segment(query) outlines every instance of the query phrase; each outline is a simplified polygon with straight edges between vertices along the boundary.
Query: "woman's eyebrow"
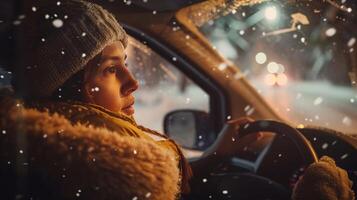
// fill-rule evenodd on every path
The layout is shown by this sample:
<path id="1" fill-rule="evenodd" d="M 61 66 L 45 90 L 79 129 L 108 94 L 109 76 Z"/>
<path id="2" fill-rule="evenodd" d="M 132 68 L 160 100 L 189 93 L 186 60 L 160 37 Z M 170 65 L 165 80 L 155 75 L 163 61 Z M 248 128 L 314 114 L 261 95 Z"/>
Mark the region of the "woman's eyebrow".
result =
<path id="1" fill-rule="evenodd" d="M 105 56 L 102 58 L 102 62 L 104 62 L 108 60 L 119 61 L 121 61 L 123 59 L 119 56 Z"/>

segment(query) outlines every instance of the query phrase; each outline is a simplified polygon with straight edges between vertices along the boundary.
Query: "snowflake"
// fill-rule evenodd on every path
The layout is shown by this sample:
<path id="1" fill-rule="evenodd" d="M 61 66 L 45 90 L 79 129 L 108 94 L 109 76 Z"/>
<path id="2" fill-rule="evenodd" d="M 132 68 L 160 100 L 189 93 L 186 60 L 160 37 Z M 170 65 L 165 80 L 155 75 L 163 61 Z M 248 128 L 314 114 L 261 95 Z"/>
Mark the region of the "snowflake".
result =
<path id="1" fill-rule="evenodd" d="M 332 28 L 327 29 L 325 33 L 327 35 L 325 36 L 331 37 L 335 35 L 337 31 L 336 29 L 332 27 Z"/>
<path id="2" fill-rule="evenodd" d="M 220 71 L 224 71 L 227 67 L 228 65 L 226 63 L 223 63 L 219 64 L 218 68 Z"/>
<path id="3" fill-rule="evenodd" d="M 315 106 L 319 105 L 323 102 L 323 98 L 321 97 L 319 97 L 315 99 L 313 103 Z"/>
<path id="4" fill-rule="evenodd" d="M 55 19 L 55 21 L 54 19 L 52 23 L 54 27 L 59 28 L 63 26 L 63 21 L 60 19 Z"/>
<path id="5" fill-rule="evenodd" d="M 326 143 L 325 142 L 322 146 L 322 149 L 327 149 L 328 146 L 330 146 Z"/>
<path id="6" fill-rule="evenodd" d="M 351 47 L 355 44 L 356 40 L 356 39 L 357 38 L 353 37 L 351 38 L 350 38 L 347 44 L 350 48 Z"/>
<path id="7" fill-rule="evenodd" d="M 347 158 L 348 156 L 347 152 L 346 154 L 345 154 L 340 157 L 341 159 L 342 160 Z"/>

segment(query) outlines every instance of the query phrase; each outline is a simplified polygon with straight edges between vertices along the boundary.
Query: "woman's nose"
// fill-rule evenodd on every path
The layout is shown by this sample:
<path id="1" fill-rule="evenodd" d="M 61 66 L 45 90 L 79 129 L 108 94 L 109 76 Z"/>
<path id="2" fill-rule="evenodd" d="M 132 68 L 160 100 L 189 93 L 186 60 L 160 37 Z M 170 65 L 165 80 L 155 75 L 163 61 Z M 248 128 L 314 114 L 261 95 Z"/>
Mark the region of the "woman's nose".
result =
<path id="1" fill-rule="evenodd" d="M 129 70 L 126 69 L 126 76 L 125 81 L 122 86 L 121 88 L 121 92 L 123 96 L 125 96 L 129 95 L 138 89 L 139 85 L 138 82 Z"/>

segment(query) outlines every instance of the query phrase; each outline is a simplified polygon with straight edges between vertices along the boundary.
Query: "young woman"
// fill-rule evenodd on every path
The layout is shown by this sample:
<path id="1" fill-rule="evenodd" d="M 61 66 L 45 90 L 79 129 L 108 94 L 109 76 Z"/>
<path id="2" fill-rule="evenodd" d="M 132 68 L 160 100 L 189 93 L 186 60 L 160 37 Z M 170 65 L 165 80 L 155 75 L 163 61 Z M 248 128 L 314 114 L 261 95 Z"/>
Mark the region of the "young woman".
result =
<path id="1" fill-rule="evenodd" d="M 46 199 L 71 199 L 75 198 L 92 199 L 175 199 L 182 193 L 189 193 L 189 180 L 192 175 L 191 169 L 175 142 L 154 131 L 137 125 L 133 118 L 135 98 L 132 93 L 138 89 L 138 83 L 128 69 L 125 62 L 126 58 L 125 48 L 128 42 L 126 33 L 111 14 L 98 5 L 80 0 L 66 0 L 59 3 L 55 1 L 36 1 L 37 5 L 27 10 L 25 19 L 19 28 L 18 35 L 20 58 L 12 70 L 14 72 L 13 85 L 16 97 L 3 97 L 1 101 L 0 123 L 3 135 L 0 139 L 1 152 L 0 187 L 6 191 L 5 199 L 23 198 Z M 353 194 L 347 189 L 340 193 L 349 198 Z M 303 199 L 297 195 L 295 199 Z"/>

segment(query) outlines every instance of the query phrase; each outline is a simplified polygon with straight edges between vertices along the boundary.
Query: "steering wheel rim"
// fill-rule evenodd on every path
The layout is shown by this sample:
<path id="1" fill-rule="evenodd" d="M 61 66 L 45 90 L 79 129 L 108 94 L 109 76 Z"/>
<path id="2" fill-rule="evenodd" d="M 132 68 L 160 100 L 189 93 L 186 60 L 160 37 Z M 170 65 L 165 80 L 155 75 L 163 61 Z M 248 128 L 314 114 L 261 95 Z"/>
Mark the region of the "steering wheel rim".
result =
<path id="1" fill-rule="evenodd" d="M 247 123 L 239 128 L 238 139 L 257 132 L 273 132 L 279 135 L 285 136 L 293 142 L 298 150 L 302 158 L 305 165 L 307 166 L 318 161 L 317 155 L 314 149 L 310 143 L 301 132 L 294 128 L 284 123 L 278 121 L 270 120 L 259 120 Z"/>

